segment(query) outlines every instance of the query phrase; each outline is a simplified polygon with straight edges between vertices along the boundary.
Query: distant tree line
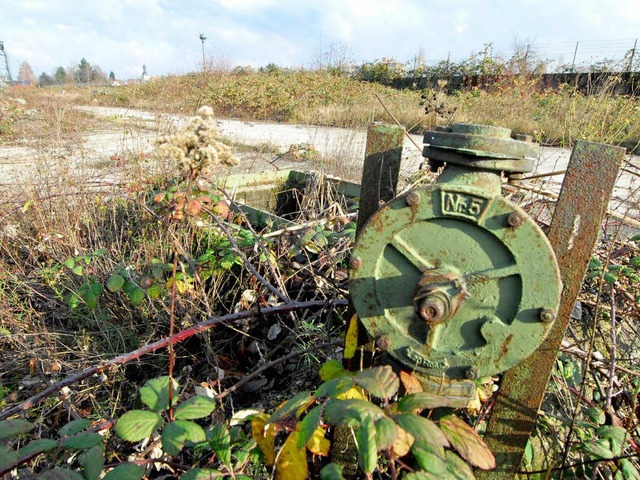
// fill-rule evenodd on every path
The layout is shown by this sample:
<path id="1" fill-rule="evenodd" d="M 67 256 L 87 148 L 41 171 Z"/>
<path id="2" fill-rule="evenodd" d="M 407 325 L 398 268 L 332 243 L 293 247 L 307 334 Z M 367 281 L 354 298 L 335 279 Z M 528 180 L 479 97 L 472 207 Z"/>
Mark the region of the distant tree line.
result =
<path id="1" fill-rule="evenodd" d="M 18 79 L 20 83 L 33 85 L 46 86 L 71 84 L 78 85 L 103 85 L 111 83 L 116 80 L 115 75 L 112 71 L 107 75 L 99 66 L 91 64 L 86 58 L 82 58 L 78 63 L 74 63 L 66 68 L 59 66 L 53 69 L 51 73 L 42 72 L 36 80 L 32 67 L 26 62 L 22 62 L 19 70 Z"/>

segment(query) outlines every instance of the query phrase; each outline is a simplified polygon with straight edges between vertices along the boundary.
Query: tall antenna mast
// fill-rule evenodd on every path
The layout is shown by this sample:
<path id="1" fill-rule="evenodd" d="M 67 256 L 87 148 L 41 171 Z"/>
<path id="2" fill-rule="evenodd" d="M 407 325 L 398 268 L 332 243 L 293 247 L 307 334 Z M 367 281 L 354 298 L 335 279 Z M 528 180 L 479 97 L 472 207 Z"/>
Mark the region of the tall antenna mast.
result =
<path id="1" fill-rule="evenodd" d="M 4 47 L 3 41 L 0 41 L 0 84 L 5 82 L 11 84 L 12 80 L 7 57 Z"/>

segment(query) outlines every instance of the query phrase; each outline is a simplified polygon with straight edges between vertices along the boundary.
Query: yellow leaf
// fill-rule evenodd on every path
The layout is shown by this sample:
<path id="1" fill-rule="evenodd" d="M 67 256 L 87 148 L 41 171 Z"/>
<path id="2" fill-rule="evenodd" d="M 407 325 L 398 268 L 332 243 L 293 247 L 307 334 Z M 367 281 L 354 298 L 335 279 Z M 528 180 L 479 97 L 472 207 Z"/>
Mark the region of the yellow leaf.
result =
<path id="1" fill-rule="evenodd" d="M 345 392 L 336 396 L 336 398 L 341 400 L 356 399 L 366 399 L 365 395 L 362 393 L 362 389 L 361 388 L 356 386 L 351 388 Z"/>
<path id="2" fill-rule="evenodd" d="M 308 473 L 308 469 L 306 455 L 306 448 L 297 449 L 297 445 L 298 431 L 294 431 L 289 436 L 285 442 L 278 456 L 276 468 L 276 480 L 306 480 Z"/>
<path id="3" fill-rule="evenodd" d="M 350 319 L 345 338 L 345 347 L 343 355 L 345 359 L 349 359 L 353 358 L 357 349 L 358 345 L 358 317 L 355 313 Z"/>
<path id="4" fill-rule="evenodd" d="M 306 445 L 307 449 L 312 453 L 317 455 L 328 456 L 330 448 L 330 441 L 324 437 L 325 432 L 322 427 L 318 427 L 313 434 L 309 440 Z"/>
<path id="5" fill-rule="evenodd" d="M 407 395 L 408 394 L 419 393 L 423 392 L 422 386 L 417 378 L 413 376 L 409 373 L 405 371 L 401 370 L 400 373 L 400 380 L 405 389 Z"/>
<path id="6" fill-rule="evenodd" d="M 267 465 L 272 466 L 275 461 L 275 454 L 274 443 L 277 427 L 275 424 L 266 425 L 269 415 L 262 413 L 253 418 L 251 422 L 252 428 L 252 435 L 258 446 L 264 455 Z"/>
<path id="7" fill-rule="evenodd" d="M 397 428 L 398 435 L 393 445 L 394 452 L 398 457 L 402 457 L 408 454 L 415 440 L 413 436 L 401 428 Z"/>

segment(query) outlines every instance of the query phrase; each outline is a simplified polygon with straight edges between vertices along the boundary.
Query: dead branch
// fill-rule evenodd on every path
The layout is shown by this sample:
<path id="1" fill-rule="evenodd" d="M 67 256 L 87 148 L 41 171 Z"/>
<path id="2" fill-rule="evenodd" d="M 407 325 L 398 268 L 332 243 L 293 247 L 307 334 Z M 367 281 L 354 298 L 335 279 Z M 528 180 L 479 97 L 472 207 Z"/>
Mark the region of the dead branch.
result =
<path id="1" fill-rule="evenodd" d="M 292 302 L 282 305 L 228 314 L 220 317 L 213 317 L 189 328 L 178 332 L 171 337 L 165 337 L 134 351 L 116 357 L 100 365 L 91 367 L 53 384 L 41 392 L 13 407 L 0 411 L 0 420 L 3 420 L 32 408 L 44 399 L 65 387 L 114 367 L 125 364 L 157 350 L 168 346 L 170 342 L 178 343 L 194 335 L 205 331 L 219 324 L 234 322 L 254 317 L 307 309 L 316 307 L 339 306 L 346 306 L 348 301 L 344 299 L 336 299 L 334 300 L 326 300 L 302 302 Z"/>

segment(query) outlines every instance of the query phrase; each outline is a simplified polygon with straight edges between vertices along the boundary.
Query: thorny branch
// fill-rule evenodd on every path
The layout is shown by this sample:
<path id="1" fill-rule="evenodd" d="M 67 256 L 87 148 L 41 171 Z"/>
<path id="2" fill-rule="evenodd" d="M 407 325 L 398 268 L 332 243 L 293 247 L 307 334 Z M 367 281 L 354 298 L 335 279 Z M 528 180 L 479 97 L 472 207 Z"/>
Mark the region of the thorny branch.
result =
<path id="1" fill-rule="evenodd" d="M 91 367 L 51 385 L 41 392 L 13 407 L 0 411 L 0 420 L 3 420 L 32 408 L 44 399 L 65 387 L 114 367 L 125 364 L 157 350 L 168 346 L 170 342 L 178 343 L 194 335 L 205 331 L 219 324 L 229 323 L 254 317 L 321 307 L 336 306 L 344 306 L 348 304 L 347 299 L 336 299 L 334 300 L 318 300 L 302 302 L 291 302 L 283 305 L 261 308 L 257 310 L 250 310 L 229 314 L 219 317 L 212 317 L 187 329 L 178 332 L 171 337 L 165 337 L 134 351 L 119 356 L 100 365 Z"/>

